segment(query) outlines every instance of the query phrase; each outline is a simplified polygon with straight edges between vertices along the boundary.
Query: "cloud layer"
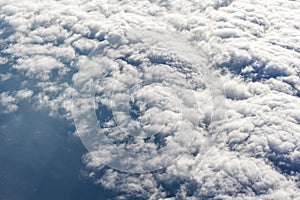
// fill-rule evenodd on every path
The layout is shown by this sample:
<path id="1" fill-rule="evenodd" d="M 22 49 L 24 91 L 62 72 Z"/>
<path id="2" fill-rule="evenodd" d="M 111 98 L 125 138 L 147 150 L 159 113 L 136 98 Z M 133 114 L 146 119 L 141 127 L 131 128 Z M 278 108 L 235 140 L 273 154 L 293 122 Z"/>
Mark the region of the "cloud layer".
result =
<path id="1" fill-rule="evenodd" d="M 121 132 L 111 127 L 111 121 L 99 118 L 100 123 L 107 128 L 109 137 L 121 139 L 128 137 L 123 132 L 133 134 L 139 126 L 147 127 L 145 134 L 160 131 L 161 119 L 168 124 L 181 122 L 186 135 L 196 132 L 196 137 L 189 151 L 184 154 L 167 168 L 147 174 L 128 174 L 105 168 L 99 161 L 90 155 L 85 155 L 85 161 L 97 183 L 117 192 L 116 199 L 142 198 L 147 199 L 229 199 L 234 197 L 238 199 L 293 199 L 300 198 L 299 186 L 300 156 L 300 113 L 299 86 L 300 53 L 299 16 L 300 4 L 296 1 L 271 1 L 228 0 L 200 1 L 189 0 L 167 1 L 72 1 L 68 0 L 43 2 L 14 0 L 8 2 L 0 1 L 0 67 L 0 79 L 4 88 L 0 95 L 0 105 L 2 114 L 17 111 L 19 101 L 26 99 L 32 102 L 37 109 L 47 109 L 52 116 L 71 119 L 73 84 L 81 83 L 81 89 L 90 89 L 85 84 L 92 80 L 102 78 L 96 89 L 99 95 L 96 99 L 100 106 L 109 106 L 112 97 L 119 111 L 120 101 L 130 102 L 130 92 L 136 96 L 139 120 L 128 120 L 124 107 L 123 112 L 114 112 L 118 125 L 128 130 Z M 131 146 L 138 149 L 142 147 L 157 148 L 153 143 L 146 144 L 138 142 Z M 201 149 L 212 142 L 214 147 L 204 153 Z M 177 132 L 170 125 L 165 134 Z M 215 100 L 223 91 L 225 98 L 220 101 Z M 195 108 L 194 97 L 199 107 Z M 194 96 L 189 98 L 191 90 Z"/>

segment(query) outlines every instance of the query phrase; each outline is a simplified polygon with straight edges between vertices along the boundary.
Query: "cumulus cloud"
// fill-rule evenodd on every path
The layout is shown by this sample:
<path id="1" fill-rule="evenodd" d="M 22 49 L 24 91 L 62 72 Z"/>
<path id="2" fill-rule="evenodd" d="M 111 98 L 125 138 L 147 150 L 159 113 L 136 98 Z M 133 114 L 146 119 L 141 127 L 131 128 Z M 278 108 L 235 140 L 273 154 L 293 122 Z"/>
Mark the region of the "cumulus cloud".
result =
<path id="1" fill-rule="evenodd" d="M 147 199 L 203 199 L 207 198 L 224 199 L 295 199 L 299 198 L 300 144 L 300 128 L 299 71 L 300 67 L 299 32 L 300 23 L 299 14 L 300 4 L 296 1 L 265 1 L 256 2 L 236 0 L 232 1 L 225 0 L 203 1 L 186 0 L 166 1 L 71 1 L 67 0 L 43 2 L 14 0 L 8 2 L 0 1 L 0 25 L 4 24 L 5 28 L 0 32 L 0 62 L 1 70 L 0 78 L 3 85 L 16 76 L 19 88 L 9 91 L 1 91 L 0 98 L 2 114 L 16 111 L 20 100 L 32 100 L 37 109 L 48 109 L 51 115 L 72 119 L 72 95 L 76 94 L 73 87 L 77 85 L 77 90 L 89 93 L 94 91 L 90 84 L 95 85 L 97 107 L 102 113 L 114 111 L 115 120 L 98 116 L 98 120 L 109 138 L 117 140 L 122 148 L 130 133 L 138 137 L 162 131 L 162 144 L 180 148 L 185 138 L 180 136 L 195 136 L 188 152 L 182 152 L 181 156 L 165 169 L 146 174 L 128 174 L 110 169 L 104 169 L 101 163 L 90 154 L 86 155 L 85 163 L 92 170 L 91 175 L 99 184 L 116 191 L 116 199 L 142 198 Z M 128 148 L 153 150 L 160 147 L 158 142 L 138 140 L 128 144 Z M 84 111 L 95 108 L 87 106 L 79 114 L 88 126 L 88 116 L 84 116 Z M 99 154 L 106 156 L 103 161 L 111 159 L 111 152 L 106 151 Z M 163 157 L 159 157 L 151 163 L 155 165 Z M 169 148 L 171 155 L 176 149 Z M 129 113 L 130 107 L 137 108 Z M 181 128 L 175 127 L 180 122 Z M 144 127 L 144 132 L 137 131 Z M 115 124 L 122 128 L 123 133 Z M 144 165 L 135 161 L 131 162 Z"/>
<path id="2" fill-rule="evenodd" d="M 15 98 L 7 92 L 4 92 L 0 94 L 1 111 L 1 112 L 6 113 L 10 113 L 16 111 L 18 108 L 17 103 L 17 99 Z"/>

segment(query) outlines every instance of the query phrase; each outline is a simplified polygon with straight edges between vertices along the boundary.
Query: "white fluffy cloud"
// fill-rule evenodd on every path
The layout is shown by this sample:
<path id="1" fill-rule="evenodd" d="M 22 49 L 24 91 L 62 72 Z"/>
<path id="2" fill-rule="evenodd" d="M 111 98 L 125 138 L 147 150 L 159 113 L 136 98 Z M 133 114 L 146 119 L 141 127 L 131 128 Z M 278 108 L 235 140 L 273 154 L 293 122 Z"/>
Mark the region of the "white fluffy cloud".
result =
<path id="1" fill-rule="evenodd" d="M 17 101 L 18 100 L 7 92 L 2 92 L 0 95 L 1 111 L 2 112 L 6 113 L 10 113 L 16 111 L 18 108 L 17 104 L 16 106 Z"/>
<path id="2" fill-rule="evenodd" d="M 299 17 L 300 4 L 296 1 L 269 1 L 231 0 L 198 1 L 192 0 L 154 1 L 74 1 L 68 0 L 43 2 L 14 0 L 8 2 L 0 1 L 0 24 L 4 26 L 0 33 L 0 64 L 1 68 L 0 81 L 4 85 L 14 78 L 19 84 L 19 88 L 4 87 L 0 95 L 1 113 L 10 113 L 18 110 L 18 101 L 31 98 L 36 108 L 49 110 L 51 115 L 71 119 L 73 82 L 87 83 L 91 80 L 102 78 L 97 90 L 100 95 L 96 99 L 106 106 L 110 105 L 112 93 L 117 102 L 130 100 L 129 92 L 136 85 L 143 85 L 131 92 L 135 93 L 140 109 L 140 124 L 127 118 L 126 113 L 118 112 L 116 117 L 119 124 L 133 132 L 137 126 L 145 126 L 148 131 L 156 131 L 163 118 L 167 124 L 182 122 L 186 133 L 197 132 L 196 137 L 190 152 L 183 155 L 166 169 L 146 174 L 126 174 L 110 169 L 98 176 L 97 171 L 103 168 L 101 164 L 88 154 L 85 161 L 97 183 L 116 191 L 117 199 L 141 198 L 148 199 L 199 199 L 203 198 L 228 199 L 295 199 L 299 198 L 300 146 L 300 91 L 299 79 L 300 61 L 300 21 Z M 220 93 L 212 90 L 222 89 L 226 98 L 215 110 L 211 107 L 212 97 Z M 126 137 L 112 127 L 109 131 L 111 137 Z M 137 143 L 135 148 L 146 147 L 150 149 L 156 147 L 143 143 Z M 203 154 L 203 145 L 213 145 L 213 149 Z M 197 109 L 192 98 L 187 97 L 193 92 L 198 104 Z M 105 121 L 107 127 L 112 126 L 112 121 Z M 165 131 L 175 131 L 171 125 Z M 146 103 L 153 105 L 149 110 Z M 211 76 L 220 72 L 221 76 Z"/>

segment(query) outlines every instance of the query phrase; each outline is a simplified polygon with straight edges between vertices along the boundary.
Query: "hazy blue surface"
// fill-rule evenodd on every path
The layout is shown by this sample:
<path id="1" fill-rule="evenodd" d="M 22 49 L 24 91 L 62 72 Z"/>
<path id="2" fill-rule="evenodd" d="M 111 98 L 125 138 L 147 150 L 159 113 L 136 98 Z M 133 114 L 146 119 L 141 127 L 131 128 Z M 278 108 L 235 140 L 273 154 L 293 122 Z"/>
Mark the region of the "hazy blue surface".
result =
<path id="1" fill-rule="evenodd" d="M 109 198 L 101 186 L 94 184 L 91 179 L 85 178 L 83 174 L 84 166 L 81 157 L 86 151 L 80 140 L 72 135 L 73 127 L 67 125 L 68 123 L 63 120 L 57 120 L 49 117 L 46 112 L 38 112 L 33 110 L 29 104 L 23 103 L 21 108 L 17 112 L 10 115 L 0 115 L 0 161 L 0 200 L 22 200 L 26 199 L 35 200 L 76 200 L 105 199 Z"/>

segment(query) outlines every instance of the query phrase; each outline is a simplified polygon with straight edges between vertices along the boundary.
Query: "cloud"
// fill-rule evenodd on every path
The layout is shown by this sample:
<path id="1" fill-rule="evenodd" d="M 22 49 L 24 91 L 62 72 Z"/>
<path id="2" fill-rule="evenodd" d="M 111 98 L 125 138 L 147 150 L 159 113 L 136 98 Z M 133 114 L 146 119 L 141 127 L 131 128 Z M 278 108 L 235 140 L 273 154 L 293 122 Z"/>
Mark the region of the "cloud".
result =
<path id="1" fill-rule="evenodd" d="M 110 169 L 105 169 L 102 175 L 95 176 L 96 182 L 116 192 L 117 199 L 141 198 L 158 199 L 197 199 L 201 198 L 244 199 L 299 199 L 299 132 L 300 113 L 299 88 L 300 51 L 298 46 L 300 21 L 298 11 L 300 6 L 298 1 L 262 1 L 253 3 L 249 1 L 196 1 L 192 0 L 164 1 L 80 1 L 55 1 L 43 2 L 14 0 L 9 2 L 0 2 L 0 19 L 9 27 L 0 33 L 1 45 L 0 65 L 5 67 L 0 76 L 2 84 L 16 76 L 20 87 L 12 91 L 1 91 L 0 98 L 2 113 L 11 113 L 18 109 L 18 102 L 23 99 L 31 100 L 37 109 L 47 109 L 51 115 L 71 119 L 73 87 L 77 82 L 81 89 L 89 92 L 91 83 L 96 85 L 98 109 L 102 112 L 109 112 L 112 100 L 115 104 L 115 117 L 125 133 L 119 130 L 115 125 L 112 118 L 104 119 L 98 118 L 108 136 L 120 142 L 129 138 L 129 133 L 143 136 L 143 132 L 135 131 L 144 126 L 146 133 L 163 132 L 161 144 L 175 146 L 180 150 L 182 144 L 192 135 L 196 135 L 188 153 L 184 152 L 179 159 L 165 169 L 147 174 L 126 174 Z M 159 148 L 159 144 L 152 141 L 133 140 L 128 148 L 149 150 Z M 84 162 L 96 174 L 104 168 L 97 159 L 88 154 Z M 129 103 L 133 94 L 136 99 L 136 110 L 128 115 Z M 101 155 L 105 155 L 104 159 L 111 159 L 110 145 Z M 147 164 L 154 166 L 162 160 L 163 156 Z M 170 148 L 170 155 L 176 155 L 176 149 Z M 138 161 L 131 161 L 139 166 L 145 164 Z M 223 91 L 226 98 L 217 99 Z M 166 123 L 163 130 L 160 130 L 162 123 Z M 101 78 L 100 84 L 96 83 L 97 78 Z M 177 128 L 175 124 L 180 124 L 182 128 Z M 82 111 L 91 109 L 87 106 Z M 136 119 L 130 120 L 133 115 Z"/>
<path id="2" fill-rule="evenodd" d="M 62 68 L 63 66 L 64 65 L 52 57 L 44 56 L 40 56 L 36 55 L 29 58 L 20 58 L 17 60 L 17 64 L 12 67 L 20 71 L 25 71 L 26 75 L 29 77 L 36 76 L 34 77 L 39 78 L 45 80 L 49 79 L 49 74 L 52 70 Z"/>
<path id="3" fill-rule="evenodd" d="M 6 113 L 11 113 L 17 110 L 18 110 L 18 106 L 16 105 L 17 101 L 17 99 L 12 96 L 7 92 L 2 92 L 0 95 L 1 111 L 1 112 Z"/>
<path id="4" fill-rule="evenodd" d="M 232 81 L 228 81 L 223 85 L 225 93 L 227 98 L 234 99 L 245 99 L 249 97 L 250 97 L 250 93 L 247 90 L 243 84 L 239 84 L 238 82 Z"/>
<path id="5" fill-rule="evenodd" d="M 31 98 L 33 94 L 33 91 L 29 90 L 24 89 L 26 90 L 21 90 L 17 91 L 16 96 L 18 99 L 24 99 Z"/>

